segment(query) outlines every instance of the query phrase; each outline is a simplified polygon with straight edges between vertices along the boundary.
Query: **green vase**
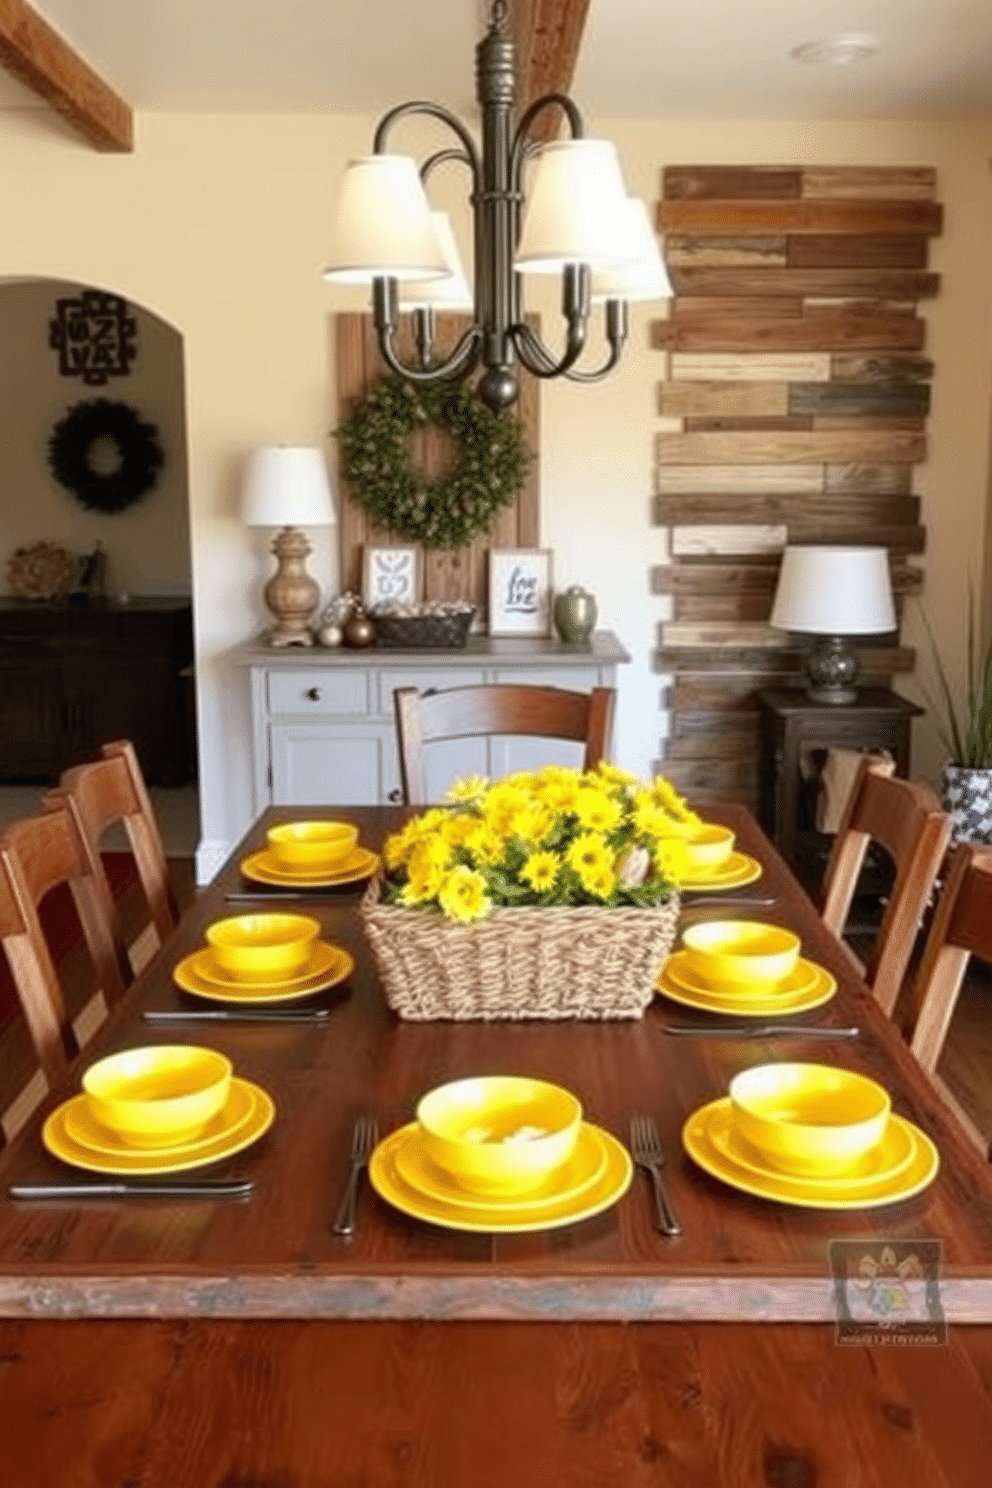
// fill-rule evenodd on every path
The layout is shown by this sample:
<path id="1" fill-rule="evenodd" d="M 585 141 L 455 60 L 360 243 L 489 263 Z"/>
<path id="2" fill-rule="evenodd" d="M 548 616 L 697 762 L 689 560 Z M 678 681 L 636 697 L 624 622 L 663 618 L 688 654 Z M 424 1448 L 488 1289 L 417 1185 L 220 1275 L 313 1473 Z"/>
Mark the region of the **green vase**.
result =
<path id="1" fill-rule="evenodd" d="M 593 632 L 597 619 L 597 608 L 594 596 L 576 584 L 556 597 L 553 608 L 554 623 L 562 640 L 568 643 L 586 643 Z"/>

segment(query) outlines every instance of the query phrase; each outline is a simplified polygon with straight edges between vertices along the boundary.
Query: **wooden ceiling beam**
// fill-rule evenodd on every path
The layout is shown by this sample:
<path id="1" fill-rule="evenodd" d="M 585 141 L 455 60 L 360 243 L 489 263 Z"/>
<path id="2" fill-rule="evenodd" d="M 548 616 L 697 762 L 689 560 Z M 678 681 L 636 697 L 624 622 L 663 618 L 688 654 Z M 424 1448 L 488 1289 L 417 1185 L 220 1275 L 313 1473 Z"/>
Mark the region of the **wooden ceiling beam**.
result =
<path id="1" fill-rule="evenodd" d="M 567 93 L 571 85 L 590 0 L 513 0 L 513 38 L 516 49 L 518 70 L 518 105 L 520 112 L 536 98 L 550 92 Z M 549 140 L 557 137 L 563 119 L 559 109 L 548 108 L 536 119 L 530 136 L 536 140 Z"/>
<path id="2" fill-rule="evenodd" d="M 110 152 L 130 152 L 133 148 L 133 116 L 129 105 L 109 87 L 55 30 L 23 0 L 0 0 L 0 65 L 40 97 L 69 122 L 74 129 L 99 150 Z"/>

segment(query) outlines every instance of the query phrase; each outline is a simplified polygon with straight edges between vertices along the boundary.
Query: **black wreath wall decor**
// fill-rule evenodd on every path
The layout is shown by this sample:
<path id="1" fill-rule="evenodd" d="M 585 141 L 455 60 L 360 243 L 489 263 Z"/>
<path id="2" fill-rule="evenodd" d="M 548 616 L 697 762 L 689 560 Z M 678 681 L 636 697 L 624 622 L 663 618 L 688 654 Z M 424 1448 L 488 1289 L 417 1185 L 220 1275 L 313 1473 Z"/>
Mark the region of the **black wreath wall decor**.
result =
<path id="1" fill-rule="evenodd" d="M 125 403 L 99 398 L 77 403 L 55 426 L 49 441 L 48 454 L 49 465 L 55 478 L 87 508 L 107 513 L 122 511 L 134 503 L 155 486 L 164 457 L 155 426 L 143 420 L 135 410 Z M 96 441 L 108 441 L 116 447 L 117 462 L 110 469 L 98 468 L 93 459 Z"/>
<path id="2" fill-rule="evenodd" d="M 354 498 L 380 526 L 432 548 L 455 548 L 490 529 L 500 507 L 511 505 L 523 483 L 531 457 L 519 421 L 510 413 L 496 415 L 487 408 L 472 389 L 462 384 L 413 385 L 396 376 L 385 376 L 370 389 L 335 432 L 340 448 L 341 468 Z M 408 444 L 409 435 L 432 424 L 447 431 L 459 447 L 454 466 L 446 477 L 432 478 L 412 466 Z"/>

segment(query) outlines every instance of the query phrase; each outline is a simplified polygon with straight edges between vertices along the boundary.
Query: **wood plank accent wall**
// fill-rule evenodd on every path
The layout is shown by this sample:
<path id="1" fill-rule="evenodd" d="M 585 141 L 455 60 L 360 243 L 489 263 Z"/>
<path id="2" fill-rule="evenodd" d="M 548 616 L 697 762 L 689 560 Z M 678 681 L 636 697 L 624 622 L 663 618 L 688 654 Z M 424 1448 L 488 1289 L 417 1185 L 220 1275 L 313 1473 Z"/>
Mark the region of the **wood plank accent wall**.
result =
<path id="1" fill-rule="evenodd" d="M 539 541 L 539 381 L 525 374 L 522 378 L 518 410 L 533 457 L 525 485 L 514 504 L 501 510 L 491 532 L 456 550 L 421 549 L 424 599 L 468 599 L 477 604 L 483 617 L 488 612 L 488 554 L 490 548 L 536 547 Z M 342 421 L 352 406 L 387 370 L 379 357 L 371 315 L 344 312 L 335 316 L 335 346 L 339 415 Z M 339 504 L 341 587 L 361 593 L 363 546 L 411 546 L 409 539 L 372 524 L 364 509 L 354 501 L 342 477 Z M 451 442 L 443 430 L 429 429 L 412 440 L 411 458 L 430 476 L 441 474 L 452 456 Z M 453 344 L 467 323 L 466 318 L 447 314 L 437 318 L 438 345 L 442 349 Z M 410 355 L 410 346 L 402 346 L 404 358 Z"/>
<path id="2" fill-rule="evenodd" d="M 722 167 L 665 168 L 657 220 L 675 293 L 668 318 L 652 323 L 652 344 L 667 356 L 657 404 L 663 424 L 655 443 L 654 521 L 668 528 L 670 561 L 653 572 L 653 592 L 671 596 L 672 620 L 662 624 L 658 668 L 672 675 L 664 768 L 674 782 L 697 797 L 757 801 L 757 688 L 800 681 L 802 644 L 767 625 L 783 546 L 789 542 L 881 545 L 888 548 L 897 609 L 922 587 L 922 569 L 909 561 L 926 547 L 912 470 L 925 459 L 932 363 L 925 355 L 925 320 L 917 313 L 919 301 L 939 293 L 939 276 L 928 270 L 928 241 L 942 229 L 934 170 L 923 168 Z M 863 676 L 877 685 L 914 666 L 913 652 L 892 643 L 861 648 Z"/>

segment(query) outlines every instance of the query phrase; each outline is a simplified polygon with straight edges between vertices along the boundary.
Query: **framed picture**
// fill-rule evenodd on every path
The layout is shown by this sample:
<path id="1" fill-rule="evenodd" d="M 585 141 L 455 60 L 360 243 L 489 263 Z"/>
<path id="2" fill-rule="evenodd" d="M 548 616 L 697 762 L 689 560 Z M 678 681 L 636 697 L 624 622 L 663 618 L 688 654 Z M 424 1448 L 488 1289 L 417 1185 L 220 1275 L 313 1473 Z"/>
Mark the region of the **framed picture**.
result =
<path id="1" fill-rule="evenodd" d="M 548 549 L 524 549 L 506 550 L 492 549 L 489 555 L 489 633 L 494 636 L 513 635 L 548 636 L 551 632 L 552 552 Z"/>
<path id="2" fill-rule="evenodd" d="M 419 600 L 418 550 L 414 547 L 389 548 L 365 546 L 363 550 L 363 599 L 366 607 L 387 603 L 416 604 Z"/>

